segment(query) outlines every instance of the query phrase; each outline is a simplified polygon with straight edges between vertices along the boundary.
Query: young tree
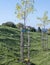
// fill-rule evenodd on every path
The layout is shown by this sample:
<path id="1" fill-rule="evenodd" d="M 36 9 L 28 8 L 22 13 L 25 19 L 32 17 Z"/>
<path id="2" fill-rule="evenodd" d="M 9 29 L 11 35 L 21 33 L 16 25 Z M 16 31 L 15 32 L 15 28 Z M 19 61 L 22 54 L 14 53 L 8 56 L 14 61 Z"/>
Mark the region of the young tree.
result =
<path id="1" fill-rule="evenodd" d="M 16 12 L 17 18 L 21 19 L 19 20 L 23 19 L 24 23 L 24 28 L 25 30 L 27 16 L 32 12 L 34 11 L 34 0 L 20 0 L 20 3 L 17 3 L 16 8 Z M 23 41 L 24 43 L 23 39 L 24 41 L 23 36 L 23 32 L 21 32 L 21 60 L 23 63 L 24 57 L 23 53 L 24 51 L 24 46 L 22 45 L 24 45 Z M 28 44 L 29 46 L 29 43 Z M 29 52 L 29 49 L 28 50 Z"/>
<path id="2" fill-rule="evenodd" d="M 48 12 L 46 11 L 44 12 L 44 14 L 42 18 L 39 17 L 37 18 L 39 20 L 42 22 L 43 30 L 42 30 L 42 48 L 43 48 L 43 50 L 45 50 L 45 46 L 49 46 L 47 45 L 48 42 L 46 42 L 46 41 L 48 41 L 47 39 L 48 39 L 47 36 L 45 34 L 46 34 L 46 30 L 45 27 L 46 27 L 46 25 L 48 25 L 50 23 L 50 20 L 48 20 L 48 17 L 47 14 Z M 45 42 L 44 42 L 45 41 Z"/>

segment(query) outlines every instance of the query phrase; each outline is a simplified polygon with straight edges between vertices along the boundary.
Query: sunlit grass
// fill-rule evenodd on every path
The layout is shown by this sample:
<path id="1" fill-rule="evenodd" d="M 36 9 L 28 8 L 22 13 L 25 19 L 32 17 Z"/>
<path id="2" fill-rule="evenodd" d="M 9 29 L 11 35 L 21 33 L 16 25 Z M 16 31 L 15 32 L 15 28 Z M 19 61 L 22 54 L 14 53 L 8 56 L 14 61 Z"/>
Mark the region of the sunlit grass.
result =
<path id="1" fill-rule="evenodd" d="M 6 27 L 0 26 L 0 65 L 26 65 L 24 64 L 23 64 L 17 60 L 20 59 L 20 30 L 16 29 L 17 28 Z M 48 46 L 49 50 L 47 51 L 43 51 L 42 47 L 41 46 L 41 33 L 35 32 L 30 32 L 30 39 L 31 37 L 30 41 L 31 39 L 30 44 L 30 60 L 31 62 L 36 64 L 37 65 L 50 65 L 50 42 L 48 42 Z M 23 53 L 25 53 L 25 57 L 27 57 L 27 53 L 25 48 L 25 52 Z M 48 41 L 50 41 L 50 36 L 48 36 Z M 26 43 L 27 45 L 27 40 Z"/>

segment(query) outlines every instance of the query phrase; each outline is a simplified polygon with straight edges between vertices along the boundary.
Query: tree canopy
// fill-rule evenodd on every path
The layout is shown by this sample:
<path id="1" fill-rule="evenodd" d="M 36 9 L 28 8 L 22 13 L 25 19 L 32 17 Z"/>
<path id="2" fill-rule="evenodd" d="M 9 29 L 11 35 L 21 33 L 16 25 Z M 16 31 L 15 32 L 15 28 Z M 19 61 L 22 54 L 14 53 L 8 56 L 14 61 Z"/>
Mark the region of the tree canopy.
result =
<path id="1" fill-rule="evenodd" d="M 49 13 L 46 11 L 45 10 L 43 17 L 39 18 L 41 17 L 36 18 L 41 21 L 42 21 L 42 24 L 39 25 L 42 25 L 45 29 L 45 26 L 49 24 L 50 23 L 50 19 L 49 21 L 47 14 Z"/>
<path id="2" fill-rule="evenodd" d="M 29 14 L 34 11 L 34 0 L 21 0 L 20 3 L 17 3 L 16 8 L 16 12 L 17 18 L 22 19 L 23 19 L 25 24 L 26 20 L 26 19 L 28 15 Z"/>

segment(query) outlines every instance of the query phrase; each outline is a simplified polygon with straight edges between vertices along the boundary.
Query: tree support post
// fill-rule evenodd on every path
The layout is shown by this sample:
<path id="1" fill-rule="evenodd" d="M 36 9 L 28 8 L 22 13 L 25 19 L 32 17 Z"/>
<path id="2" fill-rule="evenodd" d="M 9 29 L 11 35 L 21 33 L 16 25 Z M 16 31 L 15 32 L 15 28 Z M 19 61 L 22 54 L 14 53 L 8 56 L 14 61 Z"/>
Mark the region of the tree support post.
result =
<path id="1" fill-rule="evenodd" d="M 21 27 L 21 38 L 20 49 L 20 55 L 21 59 L 20 57 L 22 63 L 24 60 L 24 45 L 23 34 L 22 30 L 23 30 Z"/>
<path id="2" fill-rule="evenodd" d="M 28 28 L 28 65 L 30 65 L 30 32 Z"/>

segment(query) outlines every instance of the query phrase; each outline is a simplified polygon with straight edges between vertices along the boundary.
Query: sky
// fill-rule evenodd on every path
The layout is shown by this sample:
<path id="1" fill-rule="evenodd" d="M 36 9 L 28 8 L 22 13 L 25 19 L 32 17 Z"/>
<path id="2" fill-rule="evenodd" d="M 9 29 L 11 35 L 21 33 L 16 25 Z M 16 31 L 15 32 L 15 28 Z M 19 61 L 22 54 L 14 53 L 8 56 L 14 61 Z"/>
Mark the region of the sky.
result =
<path id="1" fill-rule="evenodd" d="M 8 21 L 14 22 L 15 24 L 19 23 L 23 23 L 23 20 L 19 20 L 16 16 L 15 14 L 16 4 L 18 2 L 20 2 L 20 0 L 0 0 L 0 24 L 4 23 Z M 37 17 L 42 17 L 44 12 L 47 11 L 48 11 L 48 19 L 50 19 L 50 0 L 35 0 L 34 7 L 36 11 L 32 14 L 32 13 L 28 15 L 26 23 L 26 25 L 31 26 L 37 28 L 38 27 L 37 24 L 40 23 L 41 23 L 38 19 L 37 21 Z M 50 24 L 45 27 L 50 28 Z"/>

